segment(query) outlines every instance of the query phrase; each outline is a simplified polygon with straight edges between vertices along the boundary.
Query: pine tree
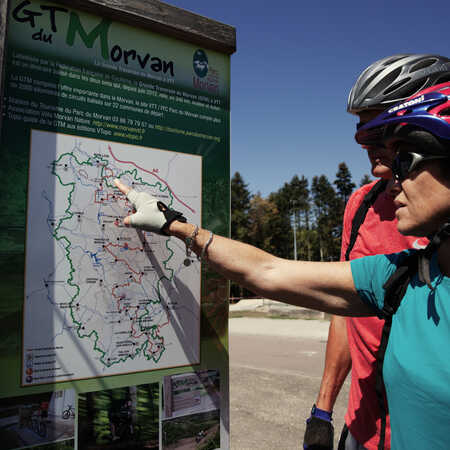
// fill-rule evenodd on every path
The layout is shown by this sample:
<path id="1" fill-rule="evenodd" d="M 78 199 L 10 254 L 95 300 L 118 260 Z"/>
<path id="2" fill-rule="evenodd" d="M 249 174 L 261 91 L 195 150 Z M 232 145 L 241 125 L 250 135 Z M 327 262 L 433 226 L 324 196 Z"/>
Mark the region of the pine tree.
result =
<path id="1" fill-rule="evenodd" d="M 331 260 L 336 260 L 339 258 L 340 236 L 341 223 L 342 219 L 341 209 L 342 201 L 337 195 L 328 179 L 324 174 L 319 177 L 317 175 L 313 178 L 311 191 L 313 203 L 313 209 L 315 217 L 315 228 L 318 234 L 318 259 L 322 261 Z"/>
<path id="2" fill-rule="evenodd" d="M 338 167 L 338 171 L 336 174 L 336 178 L 333 184 L 335 184 L 337 188 L 337 193 L 343 202 L 344 206 L 347 202 L 349 197 L 356 186 L 352 181 L 351 174 L 345 162 L 341 162 Z"/>
<path id="3" fill-rule="evenodd" d="M 302 217 L 304 225 L 309 227 L 309 212 L 310 208 L 309 201 L 309 196 L 308 181 L 303 175 L 300 179 L 296 174 L 289 183 L 285 183 L 278 191 L 269 195 L 269 200 L 275 204 L 278 212 L 278 216 L 273 218 L 272 229 L 275 234 L 272 238 L 273 241 L 278 243 L 276 251 L 277 256 L 294 259 L 294 247 L 293 240 L 294 224 L 293 220 L 296 220 L 295 224 L 298 231 L 301 229 Z"/>
<path id="4" fill-rule="evenodd" d="M 231 238 L 247 242 L 248 231 L 249 227 L 249 221 L 248 214 L 250 206 L 251 195 L 248 189 L 248 184 L 245 183 L 239 172 L 236 172 L 231 180 Z"/>
<path id="5" fill-rule="evenodd" d="M 239 172 L 236 172 L 231 180 L 231 238 L 237 240 L 250 243 L 249 232 L 250 223 L 249 220 L 249 213 L 252 197 L 248 189 L 248 184 L 245 183 Z M 244 289 L 233 281 L 230 285 L 230 293 L 231 297 L 242 297 L 244 294 Z"/>
<path id="6" fill-rule="evenodd" d="M 296 244 L 297 255 L 293 255 L 294 259 L 299 257 L 299 254 L 307 256 L 302 259 L 306 259 L 310 260 L 312 255 L 311 252 L 312 248 L 310 239 L 301 239 L 308 236 L 310 229 L 309 219 L 310 205 L 309 191 L 308 184 L 308 180 L 302 175 L 301 180 L 296 174 L 290 182 L 288 186 L 288 190 L 290 209 L 290 213 L 292 216 L 291 227 L 292 225 L 292 233 L 296 233 Z"/>
<path id="7" fill-rule="evenodd" d="M 263 198 L 259 192 L 251 198 L 249 214 L 249 226 L 248 237 L 251 244 L 268 252 L 277 254 L 278 246 L 277 239 L 275 237 L 278 233 L 277 229 L 278 223 L 279 212 L 274 202 Z"/>
<path id="8" fill-rule="evenodd" d="M 360 187 L 365 186 L 363 185 L 369 184 L 373 181 L 372 180 L 368 174 L 364 174 L 364 175 L 360 182 Z"/>

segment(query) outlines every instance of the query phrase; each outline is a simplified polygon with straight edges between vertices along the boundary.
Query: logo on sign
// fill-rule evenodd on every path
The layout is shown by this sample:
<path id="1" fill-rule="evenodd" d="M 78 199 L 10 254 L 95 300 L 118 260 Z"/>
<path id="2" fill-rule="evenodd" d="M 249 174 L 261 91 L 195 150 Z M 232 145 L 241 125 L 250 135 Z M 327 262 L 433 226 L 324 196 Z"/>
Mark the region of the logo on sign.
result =
<path id="1" fill-rule="evenodd" d="M 193 68 L 195 73 L 199 78 L 203 78 L 207 75 L 209 66 L 208 63 L 208 58 L 204 50 L 200 49 L 199 49 L 194 52 L 193 59 Z"/>
<path id="2" fill-rule="evenodd" d="M 220 79 L 219 72 L 214 66 L 209 63 L 208 57 L 205 51 L 201 49 L 197 49 L 193 55 L 193 68 L 194 72 L 193 77 L 193 87 L 210 93 L 217 94 L 219 91 L 219 83 Z"/>

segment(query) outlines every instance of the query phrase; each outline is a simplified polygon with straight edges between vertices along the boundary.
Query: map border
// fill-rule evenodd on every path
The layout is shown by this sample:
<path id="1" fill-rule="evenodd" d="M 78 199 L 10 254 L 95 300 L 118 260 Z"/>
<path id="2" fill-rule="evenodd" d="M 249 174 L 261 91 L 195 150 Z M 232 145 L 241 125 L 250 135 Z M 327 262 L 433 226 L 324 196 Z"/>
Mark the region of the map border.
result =
<path id="1" fill-rule="evenodd" d="M 97 137 L 81 136 L 65 132 L 51 131 L 31 127 L 29 136 L 29 151 L 27 177 L 26 208 L 25 223 L 24 262 L 24 286 L 23 291 L 22 330 L 21 334 L 22 340 L 21 350 L 20 373 L 20 387 L 25 388 L 52 384 L 71 383 L 86 380 L 95 380 L 112 377 L 120 377 L 130 375 L 147 373 L 186 367 L 187 368 L 193 368 L 201 364 L 202 356 L 201 322 L 202 310 L 201 312 L 202 300 L 202 261 L 199 259 L 199 280 L 200 286 L 198 333 L 198 361 L 191 363 L 144 370 L 136 370 L 127 372 L 61 380 L 55 379 L 45 382 L 24 384 L 25 352 L 25 325 L 26 293 L 26 281 L 28 229 L 28 212 L 30 184 L 32 141 L 32 136 L 34 131 L 51 134 L 64 135 L 76 138 L 76 137 L 105 142 L 109 142 L 112 144 L 121 144 L 134 147 L 140 147 L 152 149 L 165 152 L 185 154 L 201 158 L 200 183 L 200 199 L 199 226 L 202 227 L 203 199 L 203 161 L 204 155 L 146 146 L 120 142 L 103 139 Z"/>

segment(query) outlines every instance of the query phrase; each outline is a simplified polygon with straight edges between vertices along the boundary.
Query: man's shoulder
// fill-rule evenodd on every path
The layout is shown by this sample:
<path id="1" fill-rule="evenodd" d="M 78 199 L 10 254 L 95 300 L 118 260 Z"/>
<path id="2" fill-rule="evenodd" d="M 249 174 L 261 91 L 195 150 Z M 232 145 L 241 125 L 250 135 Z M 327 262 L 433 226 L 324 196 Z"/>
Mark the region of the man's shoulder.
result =
<path id="1" fill-rule="evenodd" d="M 372 190 L 373 187 L 378 183 L 379 179 L 375 180 L 362 186 L 357 189 L 351 194 L 350 199 L 354 198 L 363 197 Z"/>
<path id="2" fill-rule="evenodd" d="M 346 208 L 347 209 L 357 208 L 362 202 L 364 198 L 373 188 L 379 180 L 375 180 L 372 182 L 364 185 L 359 188 L 352 193 L 347 203 Z"/>

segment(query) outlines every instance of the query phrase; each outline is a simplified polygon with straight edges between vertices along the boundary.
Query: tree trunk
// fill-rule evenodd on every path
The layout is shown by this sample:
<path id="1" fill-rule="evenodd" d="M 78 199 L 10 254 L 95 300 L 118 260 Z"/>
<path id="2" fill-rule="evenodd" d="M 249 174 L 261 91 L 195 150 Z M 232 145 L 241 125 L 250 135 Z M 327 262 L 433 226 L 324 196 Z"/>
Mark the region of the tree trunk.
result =
<path id="1" fill-rule="evenodd" d="M 129 391 L 131 402 L 131 418 L 133 425 L 137 423 L 137 387 L 135 386 L 131 386 L 129 387 Z"/>

